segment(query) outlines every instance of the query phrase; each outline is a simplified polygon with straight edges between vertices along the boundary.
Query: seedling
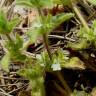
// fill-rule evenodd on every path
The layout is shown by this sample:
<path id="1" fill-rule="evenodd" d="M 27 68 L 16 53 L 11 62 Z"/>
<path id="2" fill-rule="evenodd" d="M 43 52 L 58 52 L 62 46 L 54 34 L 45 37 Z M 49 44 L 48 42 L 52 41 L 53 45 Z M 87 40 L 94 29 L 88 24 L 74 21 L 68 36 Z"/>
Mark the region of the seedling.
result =
<path id="1" fill-rule="evenodd" d="M 61 69 L 60 60 L 62 60 L 58 57 L 61 56 L 60 54 L 57 56 L 51 54 L 51 51 L 49 47 L 47 35 L 58 26 L 65 21 L 69 19 L 74 16 L 72 13 L 64 13 L 58 14 L 54 16 L 48 13 L 48 14 L 46 17 L 43 13 L 42 8 L 46 6 L 51 7 L 55 4 L 50 0 L 17 0 L 16 3 L 17 4 L 21 5 L 25 5 L 25 6 L 33 8 L 33 7 L 37 9 L 39 14 L 38 20 L 32 24 L 32 27 L 28 30 L 27 35 L 28 35 L 30 40 L 32 43 L 36 42 L 37 38 L 40 36 L 42 36 L 46 50 L 48 51 L 43 53 L 39 56 L 40 58 L 38 59 L 38 55 L 36 58 L 29 56 L 23 52 L 26 51 L 26 46 L 24 49 L 24 42 L 22 38 L 16 33 L 15 32 L 15 36 L 10 34 L 13 34 L 14 30 L 14 29 L 19 22 L 21 20 L 17 18 L 13 19 L 10 21 L 7 20 L 6 13 L 3 12 L 5 11 L 0 11 L 0 32 L 1 36 L 6 36 L 7 39 L 5 41 L 5 48 L 7 49 L 6 53 L 1 62 L 3 69 L 7 71 L 9 70 L 9 66 L 10 62 L 17 62 L 25 64 L 26 68 L 20 70 L 19 73 L 20 74 L 25 77 L 29 79 L 32 89 L 32 96 L 43 96 L 45 95 L 44 80 L 44 75 L 46 71 L 62 70 Z M 53 65 L 55 64 L 56 66 L 54 67 Z M 59 64 L 59 68 L 57 68 L 58 66 Z M 66 89 L 70 90 L 68 88 L 68 87 Z M 57 60 L 55 58 L 56 56 Z M 61 51 L 60 53 L 62 53 Z M 64 82 L 63 80 L 62 82 Z"/>

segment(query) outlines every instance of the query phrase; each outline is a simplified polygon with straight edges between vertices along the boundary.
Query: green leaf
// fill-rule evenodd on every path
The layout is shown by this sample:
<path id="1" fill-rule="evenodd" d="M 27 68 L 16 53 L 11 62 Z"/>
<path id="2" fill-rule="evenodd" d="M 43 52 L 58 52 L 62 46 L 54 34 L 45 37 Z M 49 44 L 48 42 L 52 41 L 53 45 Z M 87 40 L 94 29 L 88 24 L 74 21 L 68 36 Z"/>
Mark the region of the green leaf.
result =
<path id="1" fill-rule="evenodd" d="M 55 16 L 52 17 L 51 22 L 53 22 L 53 24 L 50 30 L 52 31 L 53 29 L 57 27 L 62 23 L 68 20 L 74 16 L 74 14 L 72 13 L 63 13 L 59 14 Z"/>
<path id="2" fill-rule="evenodd" d="M 3 69 L 8 72 L 9 70 L 10 58 L 10 54 L 8 53 L 7 52 L 1 61 L 1 64 Z"/>
<path id="3" fill-rule="evenodd" d="M 53 5 L 53 4 L 52 0 L 16 0 L 16 4 L 22 5 L 30 7 L 34 7 L 38 8 L 45 7 L 52 7 Z"/>
<path id="4" fill-rule="evenodd" d="M 69 52 L 67 50 L 63 50 L 60 48 L 58 48 L 58 49 L 53 56 L 53 59 L 56 59 L 57 62 L 67 61 L 69 58 Z M 54 63 L 56 63 L 55 61 Z M 54 55 L 55 55 L 55 56 L 54 57 Z"/>
<path id="5" fill-rule="evenodd" d="M 23 41 L 18 34 L 17 36 L 16 34 L 16 40 L 14 41 L 8 41 L 6 44 L 6 46 L 9 51 L 13 51 L 16 52 L 20 50 L 23 46 Z"/>
<path id="6" fill-rule="evenodd" d="M 46 70 L 50 70 L 52 62 L 52 60 L 51 62 L 47 52 L 42 52 L 41 56 L 42 58 L 42 62 L 41 63 L 45 68 Z"/>
<path id="7" fill-rule="evenodd" d="M 7 24 L 7 20 L 6 15 L 1 9 L 0 12 L 0 33 L 3 34 L 9 33 L 8 27 Z"/>
<path id="8" fill-rule="evenodd" d="M 11 55 L 12 59 L 18 62 L 24 62 L 26 60 L 26 56 L 24 55 L 19 51 L 15 52 L 12 53 L 11 51 Z"/>
<path id="9" fill-rule="evenodd" d="M 61 0 L 64 6 L 65 5 L 70 5 L 71 4 L 71 0 Z"/>
<path id="10" fill-rule="evenodd" d="M 16 17 L 17 18 L 13 18 L 9 23 L 8 21 L 8 28 L 9 32 L 12 32 L 14 28 L 15 26 L 16 28 L 16 25 L 20 22 L 20 18 Z"/>
<path id="11" fill-rule="evenodd" d="M 82 40 L 77 41 L 79 42 L 73 42 L 75 43 L 70 42 L 68 43 L 68 47 L 72 48 L 74 50 L 79 50 L 88 48 L 90 44 L 90 42 L 86 42 L 88 41 L 86 39 L 82 39 Z"/>
<path id="12" fill-rule="evenodd" d="M 53 3 L 52 0 L 38 0 L 38 2 L 40 2 L 41 7 L 49 7 L 49 8 L 53 7 Z"/>
<path id="13" fill-rule="evenodd" d="M 6 13 L 3 13 L 5 12 L 1 10 L 0 13 L 0 33 L 3 34 L 7 34 L 11 33 L 14 28 L 14 26 L 15 28 L 18 23 L 19 23 L 20 19 L 19 18 L 15 18 L 10 21 L 7 20 Z"/>
<path id="14" fill-rule="evenodd" d="M 21 39 L 19 35 L 16 35 L 16 40 L 14 41 L 9 41 L 6 43 L 6 47 L 10 53 L 12 59 L 19 61 L 25 62 L 23 61 L 26 60 L 26 56 L 21 53 L 21 49 L 23 48 L 23 42 L 22 37 Z"/>
<path id="15" fill-rule="evenodd" d="M 84 28 L 80 28 L 80 30 L 77 34 L 78 37 L 81 38 L 85 39 L 90 42 L 92 43 L 92 42 L 96 41 L 96 32 L 95 25 L 96 27 L 95 22 L 94 20 L 92 27 L 91 25 L 90 31 L 86 31 L 86 29 Z"/>
<path id="16" fill-rule="evenodd" d="M 96 5 L 96 0 L 86 0 L 89 1 L 91 4 Z"/>
<path id="17" fill-rule="evenodd" d="M 33 3 L 32 5 L 31 0 L 16 0 L 16 4 L 19 5 L 21 5 L 29 7 L 33 7 Z"/>
<path id="18" fill-rule="evenodd" d="M 37 38 L 41 35 L 42 35 L 43 29 L 42 30 L 42 25 L 41 24 L 37 22 L 36 26 L 32 27 L 27 33 L 27 35 L 28 35 L 30 39 L 33 43 L 36 42 Z M 35 24 L 34 23 L 34 25 L 35 25 Z M 41 25 L 41 26 L 40 27 L 40 25 Z"/>
<path id="19" fill-rule="evenodd" d="M 23 47 L 23 40 L 17 33 L 16 35 L 15 45 L 18 51 L 20 49 Z"/>
<path id="20" fill-rule="evenodd" d="M 60 14 L 55 15 L 57 16 L 53 16 L 50 14 L 46 15 L 48 16 L 43 17 L 43 23 L 41 27 L 43 27 L 44 30 L 42 31 L 48 32 L 50 32 L 60 25 L 62 23 L 68 20 L 74 16 L 74 14 L 72 13 L 62 13 Z M 43 33 L 45 32 L 41 32 Z"/>
<path id="21" fill-rule="evenodd" d="M 54 21 L 53 23 L 52 18 L 54 17 L 50 14 L 46 15 L 48 16 L 43 16 L 43 18 L 42 22 L 43 22 L 41 27 L 42 27 L 43 30 L 41 31 L 45 31 L 41 33 L 50 32 L 51 28 L 52 29 Z"/>
<path id="22" fill-rule="evenodd" d="M 41 77 L 43 72 L 42 67 L 41 69 L 41 65 L 40 67 L 37 63 L 37 66 L 35 63 L 35 65 L 31 67 L 30 65 L 30 68 L 25 68 L 20 70 L 19 73 L 20 75 L 25 77 L 29 79 L 30 80 L 35 80 L 37 78 Z"/>
<path id="23" fill-rule="evenodd" d="M 72 57 L 66 62 L 64 64 L 63 62 L 61 66 L 65 68 L 69 68 L 73 69 L 77 68 L 81 69 L 85 69 L 84 63 L 77 57 Z"/>

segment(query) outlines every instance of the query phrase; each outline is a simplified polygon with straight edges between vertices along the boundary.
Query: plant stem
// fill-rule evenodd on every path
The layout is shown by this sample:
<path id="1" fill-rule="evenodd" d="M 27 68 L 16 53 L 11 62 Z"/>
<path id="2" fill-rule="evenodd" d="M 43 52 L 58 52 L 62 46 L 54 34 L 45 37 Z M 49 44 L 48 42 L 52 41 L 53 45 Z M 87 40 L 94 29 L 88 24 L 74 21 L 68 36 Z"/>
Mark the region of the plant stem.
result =
<path id="1" fill-rule="evenodd" d="M 79 18 L 81 22 L 88 32 L 90 29 L 87 24 L 87 23 L 81 14 L 80 11 L 77 6 L 73 1 L 72 4 L 74 10 L 76 14 Z"/>
<path id="2" fill-rule="evenodd" d="M 59 80 L 62 84 L 63 88 L 66 90 L 67 94 L 67 96 L 71 96 L 70 95 L 72 92 L 66 81 L 64 79 L 60 71 L 56 71 L 55 74 Z"/>
<path id="3" fill-rule="evenodd" d="M 49 56 L 50 60 L 52 60 L 52 56 L 50 50 L 48 42 L 47 34 L 45 34 L 47 33 L 43 34 L 43 38 L 46 49 Z"/>
<path id="4" fill-rule="evenodd" d="M 57 74 L 58 77 L 65 88 L 65 90 L 69 93 L 67 94 L 71 94 L 71 92 L 72 92 L 67 83 L 64 79 L 60 71 L 58 71 Z"/>
<path id="5" fill-rule="evenodd" d="M 62 96 L 68 96 L 68 95 L 65 89 L 63 89 L 60 85 L 56 83 L 56 81 L 53 82 L 53 83 L 58 91 L 62 94 L 64 95 Z"/>
<path id="6" fill-rule="evenodd" d="M 47 33 L 44 32 L 42 36 L 43 36 L 43 39 L 45 47 L 49 56 L 50 60 L 52 60 L 52 56 L 51 53 L 48 42 L 48 38 Z M 43 25 L 44 27 L 43 18 L 44 16 L 41 10 L 39 9 L 41 8 L 38 8 L 38 12 L 40 17 L 41 17 L 41 22 Z"/>

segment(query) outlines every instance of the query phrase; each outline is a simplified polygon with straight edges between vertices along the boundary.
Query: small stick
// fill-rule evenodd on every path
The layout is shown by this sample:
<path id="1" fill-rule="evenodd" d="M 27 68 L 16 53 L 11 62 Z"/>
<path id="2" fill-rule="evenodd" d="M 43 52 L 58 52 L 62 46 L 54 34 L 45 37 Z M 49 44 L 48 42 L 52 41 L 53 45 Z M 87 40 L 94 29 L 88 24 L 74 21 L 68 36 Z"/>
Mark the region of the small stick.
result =
<path id="1" fill-rule="evenodd" d="M 87 24 L 87 23 L 81 14 L 80 11 L 75 3 L 72 2 L 72 5 L 75 12 L 78 17 L 83 25 L 86 29 L 86 31 L 90 32 L 88 31 L 90 31 L 90 29 Z"/>

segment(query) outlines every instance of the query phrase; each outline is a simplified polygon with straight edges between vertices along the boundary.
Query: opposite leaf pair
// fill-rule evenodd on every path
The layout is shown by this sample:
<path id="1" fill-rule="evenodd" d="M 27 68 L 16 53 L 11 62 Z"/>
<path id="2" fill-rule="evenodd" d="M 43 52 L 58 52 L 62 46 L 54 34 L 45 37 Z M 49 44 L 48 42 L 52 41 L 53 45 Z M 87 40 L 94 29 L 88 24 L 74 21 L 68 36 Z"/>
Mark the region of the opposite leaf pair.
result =
<path id="1" fill-rule="evenodd" d="M 73 17 L 75 15 L 71 13 L 62 13 L 55 16 L 52 16 L 51 14 L 46 17 L 47 16 L 44 16 L 42 22 L 40 22 L 40 20 L 36 22 L 35 21 L 33 25 L 31 29 L 30 27 L 30 29 L 27 34 L 28 34 L 28 35 L 30 38 L 32 42 L 36 42 L 36 41 L 39 36 L 45 34 L 43 33 L 48 33 L 55 29 L 57 27 L 62 23 L 67 20 Z"/>

